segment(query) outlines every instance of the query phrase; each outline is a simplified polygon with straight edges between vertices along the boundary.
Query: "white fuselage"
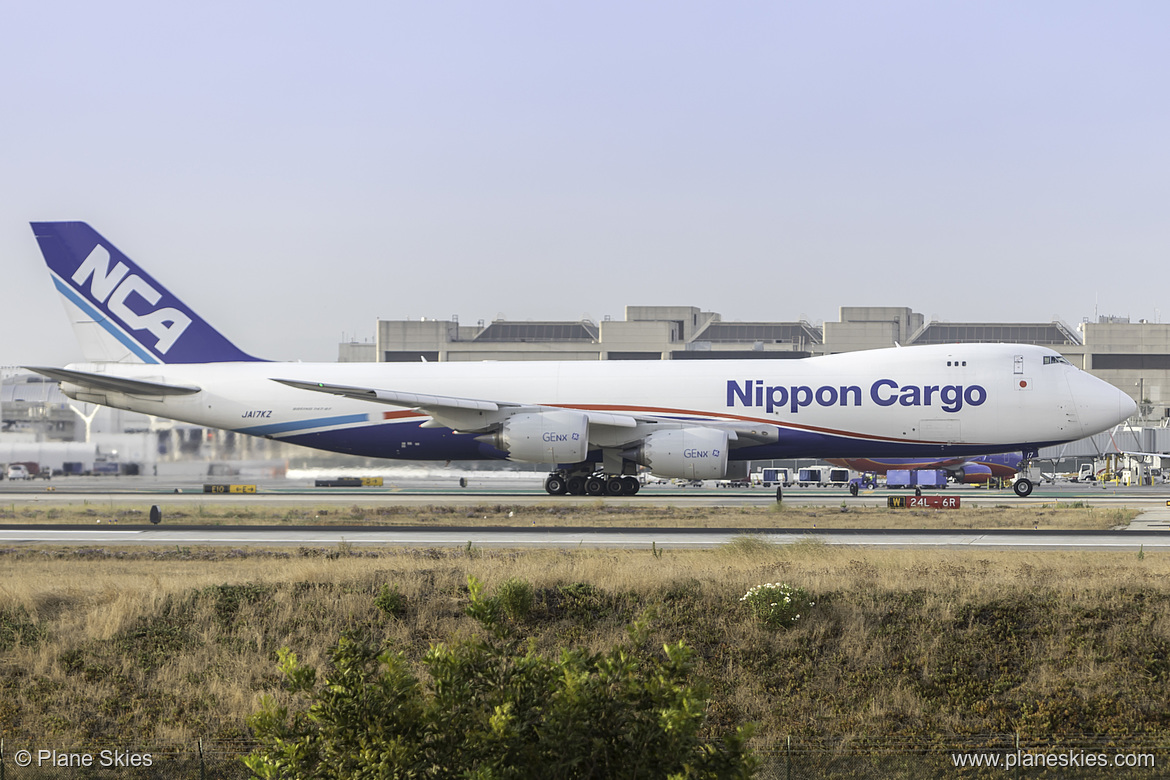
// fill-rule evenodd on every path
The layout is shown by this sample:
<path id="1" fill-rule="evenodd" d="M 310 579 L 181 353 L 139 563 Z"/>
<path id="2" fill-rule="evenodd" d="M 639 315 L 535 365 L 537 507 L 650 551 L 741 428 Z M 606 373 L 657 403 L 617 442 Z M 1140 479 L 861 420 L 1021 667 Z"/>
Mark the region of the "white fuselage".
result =
<path id="1" fill-rule="evenodd" d="M 188 395 L 150 397 L 63 386 L 68 394 L 83 400 L 217 428 L 281 439 L 342 452 L 419 460 L 474 456 L 478 446 L 446 429 L 420 429 L 427 417 L 405 408 L 297 389 L 271 381 L 280 379 L 668 418 L 758 422 L 779 428 L 779 443 L 762 447 L 744 447 L 736 457 L 842 457 L 995 452 L 1036 447 L 1078 439 L 1109 428 L 1132 414 L 1133 402 L 1118 389 L 1068 364 L 1051 349 L 1026 345 L 960 344 L 875 350 L 793 360 L 410 363 L 330 363 L 86 364 L 69 368 L 174 385 L 197 385 L 201 391 Z"/>

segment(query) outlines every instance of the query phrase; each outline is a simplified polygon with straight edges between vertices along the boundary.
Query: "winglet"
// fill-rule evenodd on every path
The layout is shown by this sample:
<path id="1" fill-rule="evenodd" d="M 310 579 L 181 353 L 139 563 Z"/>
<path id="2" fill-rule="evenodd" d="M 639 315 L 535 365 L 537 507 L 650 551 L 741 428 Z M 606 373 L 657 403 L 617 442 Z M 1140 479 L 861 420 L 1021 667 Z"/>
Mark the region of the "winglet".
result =
<path id="1" fill-rule="evenodd" d="M 94 362 L 188 363 L 251 361 L 258 360 L 239 349 L 85 222 L 35 222 L 30 223 L 55 284 L 62 297 L 87 361 Z"/>

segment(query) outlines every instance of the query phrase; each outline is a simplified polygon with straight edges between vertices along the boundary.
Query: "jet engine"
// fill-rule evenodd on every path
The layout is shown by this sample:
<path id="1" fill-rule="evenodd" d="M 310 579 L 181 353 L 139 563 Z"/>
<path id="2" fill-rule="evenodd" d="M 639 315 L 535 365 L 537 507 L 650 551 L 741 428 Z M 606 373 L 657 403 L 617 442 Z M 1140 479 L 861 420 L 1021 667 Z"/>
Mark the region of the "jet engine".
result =
<path id="1" fill-rule="evenodd" d="M 647 437 L 640 446 L 624 452 L 623 456 L 648 467 L 658 476 L 692 479 L 721 479 L 727 474 L 728 431 L 712 428 L 684 428 L 656 432 Z"/>
<path id="2" fill-rule="evenodd" d="M 499 430 L 475 438 L 480 441 L 507 453 L 510 460 L 525 462 L 577 463 L 586 460 L 588 448 L 588 417 L 584 414 L 567 410 L 516 414 L 506 419 Z"/>
<path id="3" fill-rule="evenodd" d="M 963 483 L 972 483 L 979 484 L 988 482 L 992 477 L 992 469 L 985 465 L 978 463 L 968 462 L 963 464 L 958 470 L 959 481 Z"/>

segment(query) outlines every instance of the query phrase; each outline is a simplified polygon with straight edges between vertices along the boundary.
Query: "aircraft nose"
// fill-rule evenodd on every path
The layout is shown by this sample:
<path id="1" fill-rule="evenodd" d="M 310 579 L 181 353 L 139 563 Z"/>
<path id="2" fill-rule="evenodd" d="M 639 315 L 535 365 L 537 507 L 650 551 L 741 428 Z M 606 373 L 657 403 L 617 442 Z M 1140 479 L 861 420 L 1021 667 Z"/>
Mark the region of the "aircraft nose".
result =
<path id="1" fill-rule="evenodd" d="M 1137 404 L 1130 396 L 1112 385 L 1085 372 L 1079 377 L 1081 381 L 1073 383 L 1072 390 L 1084 436 L 1089 436 L 1109 429 L 1123 422 L 1136 412 Z"/>

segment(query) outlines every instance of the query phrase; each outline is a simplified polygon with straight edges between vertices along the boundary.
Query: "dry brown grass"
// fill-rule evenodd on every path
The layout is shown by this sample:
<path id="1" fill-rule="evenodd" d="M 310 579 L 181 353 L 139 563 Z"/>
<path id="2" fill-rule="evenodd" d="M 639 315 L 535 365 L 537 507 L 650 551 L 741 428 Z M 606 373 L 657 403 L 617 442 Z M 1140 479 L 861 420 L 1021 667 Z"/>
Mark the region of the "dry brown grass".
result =
<path id="1" fill-rule="evenodd" d="M 295 553 L 204 549 L 120 553 L 66 550 L 8 550 L 0 559 L 0 736 L 83 740 L 129 738 L 159 742 L 246 736 L 244 718 L 277 683 L 274 667 L 276 649 L 287 644 L 310 664 L 321 664 L 341 631 L 364 629 L 404 649 L 417 662 L 429 644 L 476 631 L 462 611 L 468 575 L 493 587 L 511 577 L 525 578 L 537 588 L 538 607 L 520 629 L 547 651 L 570 644 L 602 649 L 624 636 L 628 621 L 648 614 L 654 638 L 645 651 L 682 638 L 698 650 L 699 673 L 713 682 L 712 720 L 720 727 L 748 719 L 759 722 L 762 742 L 783 734 L 1025 733 L 1055 730 L 1170 734 L 1170 717 L 1162 711 L 1170 689 L 1170 559 L 1162 554 L 847 548 L 811 541 L 781 546 L 748 536 L 712 551 L 510 550 L 389 550 L 305 549 Z M 819 602 L 808 618 L 789 631 L 765 631 L 738 608 L 738 598 L 752 585 L 780 580 L 807 588 Z M 389 619 L 373 603 L 382 584 L 397 586 L 409 605 L 405 617 Z M 577 582 L 589 584 L 572 600 L 562 595 Z"/>

